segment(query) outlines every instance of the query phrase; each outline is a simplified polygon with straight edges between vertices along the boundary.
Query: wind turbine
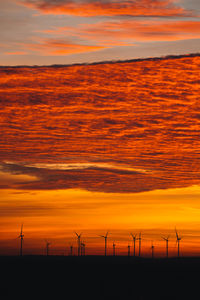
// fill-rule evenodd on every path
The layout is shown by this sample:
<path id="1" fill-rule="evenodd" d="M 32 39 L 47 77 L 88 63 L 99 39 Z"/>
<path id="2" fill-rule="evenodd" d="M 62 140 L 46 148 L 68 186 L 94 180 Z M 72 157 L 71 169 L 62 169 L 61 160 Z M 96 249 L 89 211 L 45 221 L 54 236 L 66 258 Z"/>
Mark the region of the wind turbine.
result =
<path id="1" fill-rule="evenodd" d="M 116 245 L 113 241 L 113 256 L 115 256 L 115 249 Z"/>
<path id="2" fill-rule="evenodd" d="M 71 245 L 70 248 L 70 256 L 73 256 L 73 245 Z"/>
<path id="3" fill-rule="evenodd" d="M 101 235 L 99 236 L 102 237 L 105 239 L 105 257 L 107 254 L 107 243 L 108 231 L 105 236 Z"/>
<path id="4" fill-rule="evenodd" d="M 78 256 L 80 256 L 81 244 L 81 240 L 80 240 L 82 233 L 78 234 L 76 231 L 75 233 L 77 237 L 78 249 Z"/>
<path id="5" fill-rule="evenodd" d="M 46 245 L 46 256 L 50 255 L 49 254 L 49 246 L 52 244 L 46 240 L 45 239 Z"/>
<path id="6" fill-rule="evenodd" d="M 21 226 L 21 231 L 19 236 L 17 237 L 21 239 L 20 250 L 20 256 L 24 255 L 23 254 L 23 241 L 24 237 L 23 230 L 23 223 Z"/>
<path id="7" fill-rule="evenodd" d="M 179 258 L 180 255 L 180 242 L 182 238 L 182 237 L 179 236 L 177 231 L 175 227 L 176 238 L 176 242 L 178 245 L 178 254 L 177 252 Z"/>
<path id="8" fill-rule="evenodd" d="M 166 237 L 162 237 L 163 240 L 166 241 L 166 256 L 168 259 L 168 244 L 169 238 L 170 236 Z"/>
<path id="9" fill-rule="evenodd" d="M 81 242 L 81 256 L 84 255 L 85 255 L 85 243 L 83 242 Z"/>
<path id="10" fill-rule="evenodd" d="M 139 253 L 138 254 L 140 258 L 141 252 L 141 240 L 142 240 L 141 236 L 141 232 L 140 231 L 138 239 L 139 241 Z"/>
<path id="11" fill-rule="evenodd" d="M 155 248 L 153 244 L 153 241 L 152 244 L 151 248 L 152 252 L 152 260 L 154 257 L 154 248 Z"/>
<path id="12" fill-rule="evenodd" d="M 133 239 L 134 247 L 134 251 L 133 254 L 135 258 L 135 247 L 137 238 L 135 237 L 138 235 L 132 235 L 134 234 L 130 233 Z"/>

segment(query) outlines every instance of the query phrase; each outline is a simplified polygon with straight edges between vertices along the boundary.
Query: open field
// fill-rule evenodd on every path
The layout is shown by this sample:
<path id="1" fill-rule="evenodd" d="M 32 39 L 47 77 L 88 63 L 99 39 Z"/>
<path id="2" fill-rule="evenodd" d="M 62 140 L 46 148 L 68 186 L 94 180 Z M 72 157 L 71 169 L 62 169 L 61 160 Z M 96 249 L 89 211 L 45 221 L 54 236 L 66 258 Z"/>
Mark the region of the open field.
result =
<path id="1" fill-rule="evenodd" d="M 81 297 L 96 299 L 106 299 L 112 297 L 120 297 L 120 299 L 134 299 L 138 300 L 147 299 L 182 299 L 184 295 L 188 299 L 199 299 L 194 297 L 198 291 L 198 279 L 200 267 L 200 258 L 194 258 L 151 259 L 127 257 L 119 257 L 87 256 L 84 257 L 38 256 L 10 257 L 0 257 L 1 273 L 4 274 L 2 286 L 7 295 L 22 293 L 22 296 L 33 296 L 47 299 L 48 296 L 58 299 L 77 299 Z M 23 295 L 24 288 L 28 291 Z"/>

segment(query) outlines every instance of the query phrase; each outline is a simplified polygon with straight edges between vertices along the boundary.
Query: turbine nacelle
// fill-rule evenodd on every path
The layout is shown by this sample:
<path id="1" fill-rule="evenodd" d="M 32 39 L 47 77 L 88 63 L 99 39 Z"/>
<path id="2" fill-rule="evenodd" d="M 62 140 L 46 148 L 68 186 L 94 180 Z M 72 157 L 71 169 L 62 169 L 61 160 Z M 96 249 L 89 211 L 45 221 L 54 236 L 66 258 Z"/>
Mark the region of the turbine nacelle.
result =
<path id="1" fill-rule="evenodd" d="M 23 231 L 23 223 L 21 226 L 21 231 L 19 236 L 17 237 L 20 238 L 23 240 L 24 236 Z"/>
<path id="2" fill-rule="evenodd" d="M 98 235 L 101 237 L 105 239 L 107 239 L 108 235 L 109 232 L 107 232 L 105 236 L 103 235 Z"/>
<path id="3" fill-rule="evenodd" d="M 79 233 L 75 232 L 76 236 L 79 238 L 81 237 L 82 233 L 78 234 Z"/>
<path id="4" fill-rule="evenodd" d="M 178 242 L 183 238 L 179 236 L 177 231 L 175 227 L 176 239 L 176 241 Z"/>
<path id="5" fill-rule="evenodd" d="M 137 235 L 138 234 L 133 235 L 131 232 L 130 234 L 135 242 L 135 240 L 138 240 Z"/>
<path id="6" fill-rule="evenodd" d="M 167 242 L 169 241 L 169 239 L 170 235 L 166 237 L 161 236 L 163 237 L 161 238 Z"/>

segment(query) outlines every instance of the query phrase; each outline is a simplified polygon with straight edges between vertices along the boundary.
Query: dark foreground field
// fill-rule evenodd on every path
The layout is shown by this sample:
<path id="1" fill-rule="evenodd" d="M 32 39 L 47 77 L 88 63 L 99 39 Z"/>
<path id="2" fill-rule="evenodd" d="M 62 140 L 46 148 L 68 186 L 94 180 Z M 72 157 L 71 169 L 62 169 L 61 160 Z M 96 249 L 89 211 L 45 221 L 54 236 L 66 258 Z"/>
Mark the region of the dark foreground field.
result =
<path id="1" fill-rule="evenodd" d="M 112 299 L 116 298 L 141 300 L 148 299 L 199 299 L 199 282 L 200 258 L 160 259 L 154 259 L 119 257 L 73 257 L 51 256 L 47 257 L 41 256 L 26 256 L 22 257 L 0 257 L 1 275 L 1 291 L 4 296 L 2 299 L 11 299 L 11 297 L 26 299 L 46 299 L 50 297 L 54 299 Z"/>

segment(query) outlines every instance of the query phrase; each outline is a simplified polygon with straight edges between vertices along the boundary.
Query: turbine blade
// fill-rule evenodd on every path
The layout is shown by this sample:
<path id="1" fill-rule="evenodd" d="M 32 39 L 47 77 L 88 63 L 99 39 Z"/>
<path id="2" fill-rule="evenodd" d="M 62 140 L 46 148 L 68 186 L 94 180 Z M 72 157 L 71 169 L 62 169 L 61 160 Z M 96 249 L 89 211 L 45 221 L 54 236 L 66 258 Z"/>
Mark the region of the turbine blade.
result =
<path id="1" fill-rule="evenodd" d="M 21 236 L 23 232 L 23 223 L 21 226 Z"/>
<path id="2" fill-rule="evenodd" d="M 176 238 L 178 239 L 178 234 L 176 229 L 175 227 Z"/>

